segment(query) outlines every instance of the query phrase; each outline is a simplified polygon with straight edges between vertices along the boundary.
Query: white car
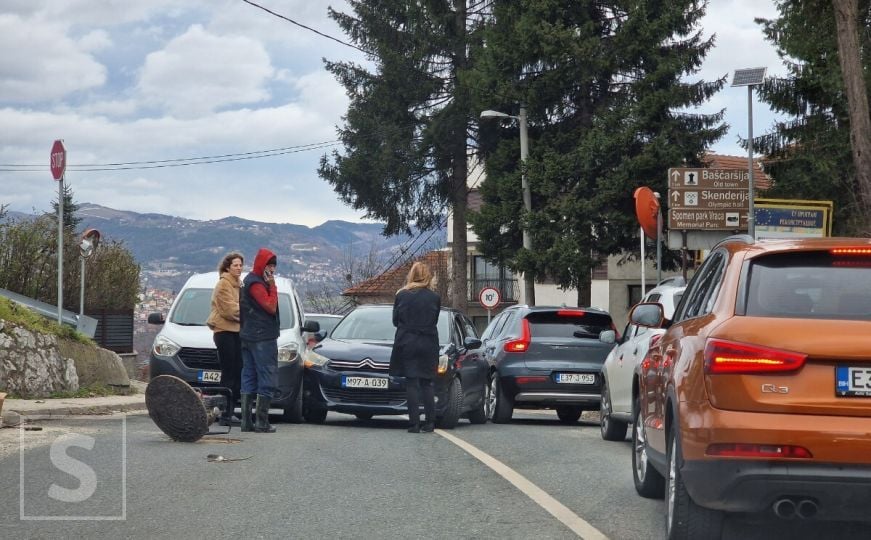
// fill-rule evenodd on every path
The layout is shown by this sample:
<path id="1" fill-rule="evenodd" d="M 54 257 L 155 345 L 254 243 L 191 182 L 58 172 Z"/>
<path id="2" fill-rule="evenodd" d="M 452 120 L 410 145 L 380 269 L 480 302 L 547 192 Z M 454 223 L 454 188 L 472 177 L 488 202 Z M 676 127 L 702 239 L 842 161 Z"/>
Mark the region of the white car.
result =
<path id="1" fill-rule="evenodd" d="M 651 346 L 659 340 L 665 330 L 641 327 L 628 323 L 616 346 L 609 354 L 602 366 L 603 385 L 600 406 L 600 425 L 601 435 L 604 440 L 615 441 L 625 440 L 628 424 L 631 423 L 633 410 L 633 385 L 637 385 L 638 368 Z M 681 277 L 665 279 L 645 295 L 643 302 L 658 302 L 662 304 L 666 318 L 671 318 L 681 298 L 686 287 L 685 281 Z"/>

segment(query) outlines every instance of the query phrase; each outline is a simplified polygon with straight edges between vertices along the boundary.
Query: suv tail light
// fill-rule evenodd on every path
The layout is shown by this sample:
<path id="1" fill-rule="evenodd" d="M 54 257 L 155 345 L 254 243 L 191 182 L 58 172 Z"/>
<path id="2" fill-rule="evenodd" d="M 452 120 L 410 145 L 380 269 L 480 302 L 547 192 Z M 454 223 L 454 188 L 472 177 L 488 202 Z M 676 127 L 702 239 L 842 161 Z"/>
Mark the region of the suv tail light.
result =
<path id="1" fill-rule="evenodd" d="M 729 374 L 796 371 L 804 365 L 807 355 L 800 353 L 775 349 L 761 346 L 718 339 L 709 339 L 706 344 L 704 353 L 705 369 L 706 374 Z"/>
<path id="2" fill-rule="evenodd" d="M 521 337 L 518 339 L 507 341 L 504 346 L 504 352 L 527 352 L 531 338 L 530 328 L 528 320 L 524 318 L 521 321 Z"/>
<path id="3" fill-rule="evenodd" d="M 871 247 L 849 247 L 845 248 L 834 248 L 830 250 L 830 254 L 837 256 L 867 256 L 871 255 Z"/>

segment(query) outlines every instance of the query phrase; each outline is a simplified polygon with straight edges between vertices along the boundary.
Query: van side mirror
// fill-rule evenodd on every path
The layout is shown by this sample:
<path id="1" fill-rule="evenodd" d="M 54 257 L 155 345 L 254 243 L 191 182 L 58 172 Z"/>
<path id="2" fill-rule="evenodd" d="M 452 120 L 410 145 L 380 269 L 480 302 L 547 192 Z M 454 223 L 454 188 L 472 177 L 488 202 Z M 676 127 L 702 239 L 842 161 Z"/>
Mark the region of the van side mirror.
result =
<path id="1" fill-rule="evenodd" d="M 150 313 L 147 318 L 147 323 L 150 324 L 161 325 L 165 323 L 164 315 L 161 313 Z"/>
<path id="2" fill-rule="evenodd" d="M 316 321 L 306 321 L 301 328 L 301 331 L 304 332 L 317 333 L 320 329 L 320 324 Z"/>

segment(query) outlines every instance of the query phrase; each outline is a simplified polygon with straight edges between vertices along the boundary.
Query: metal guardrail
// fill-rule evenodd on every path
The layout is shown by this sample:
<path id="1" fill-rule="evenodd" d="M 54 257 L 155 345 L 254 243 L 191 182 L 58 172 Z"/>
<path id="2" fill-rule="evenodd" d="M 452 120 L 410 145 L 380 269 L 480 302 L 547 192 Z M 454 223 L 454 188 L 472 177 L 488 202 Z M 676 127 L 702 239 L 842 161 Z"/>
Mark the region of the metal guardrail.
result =
<path id="1" fill-rule="evenodd" d="M 23 305 L 29 308 L 43 316 L 52 320 L 57 320 L 57 306 L 45 303 L 5 289 L 0 289 L 0 296 L 4 297 L 18 304 Z M 95 336 L 98 320 L 83 314 L 80 318 L 79 314 L 66 310 L 62 310 L 61 320 L 65 325 L 73 327 L 79 332 L 91 338 Z"/>
<path id="2" fill-rule="evenodd" d="M 496 288 L 500 293 L 501 302 L 517 302 L 519 289 L 517 280 L 513 279 L 484 279 L 474 278 L 469 281 L 469 301 L 479 302 L 479 294 L 482 289 L 486 287 Z"/>

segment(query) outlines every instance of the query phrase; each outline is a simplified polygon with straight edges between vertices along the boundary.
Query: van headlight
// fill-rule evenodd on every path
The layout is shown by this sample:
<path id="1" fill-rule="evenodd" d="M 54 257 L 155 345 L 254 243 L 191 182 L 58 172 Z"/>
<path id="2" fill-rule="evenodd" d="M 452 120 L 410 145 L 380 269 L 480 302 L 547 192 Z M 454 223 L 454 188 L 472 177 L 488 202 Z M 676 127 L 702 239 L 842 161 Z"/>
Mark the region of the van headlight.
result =
<path id="1" fill-rule="evenodd" d="M 299 351 L 297 343 L 291 343 L 286 345 L 285 345 L 278 349 L 278 360 L 282 362 L 292 362 L 296 361 L 299 357 Z"/>
<path id="2" fill-rule="evenodd" d="M 153 351 L 155 355 L 171 357 L 175 355 L 180 350 L 180 346 L 171 340 L 161 335 L 158 335 L 155 340 L 153 346 Z"/>
<path id="3" fill-rule="evenodd" d="M 305 354 L 305 359 L 304 364 L 306 368 L 314 366 L 325 366 L 330 359 L 318 353 L 313 350 L 309 349 Z"/>

